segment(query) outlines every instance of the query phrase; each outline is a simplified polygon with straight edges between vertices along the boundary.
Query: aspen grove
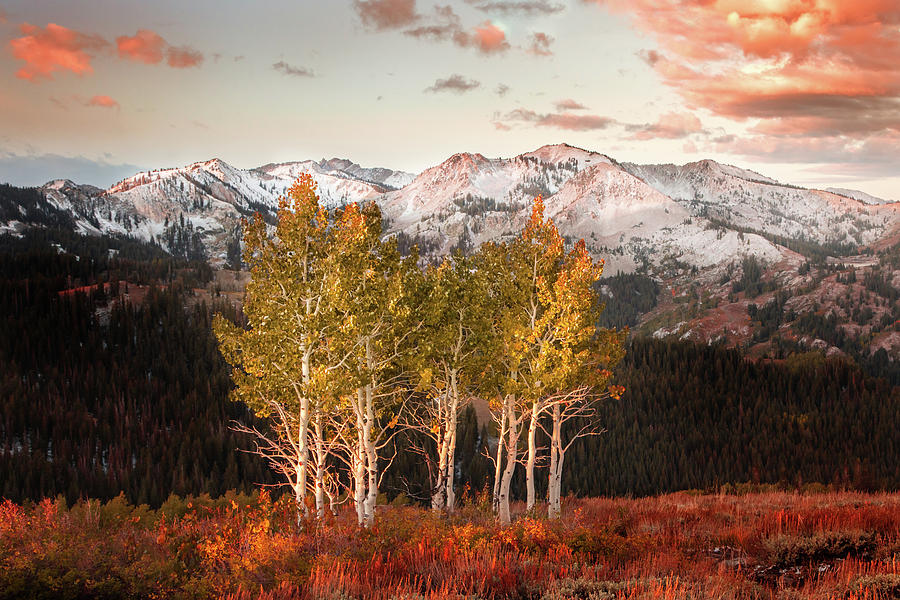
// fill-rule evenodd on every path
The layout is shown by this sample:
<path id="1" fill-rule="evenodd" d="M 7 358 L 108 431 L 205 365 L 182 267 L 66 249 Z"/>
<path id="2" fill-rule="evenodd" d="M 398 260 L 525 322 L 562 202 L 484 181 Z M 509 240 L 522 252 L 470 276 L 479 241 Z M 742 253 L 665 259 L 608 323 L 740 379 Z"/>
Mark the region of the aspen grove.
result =
<path id="1" fill-rule="evenodd" d="M 494 462 L 493 507 L 501 524 L 511 523 L 510 486 L 517 465 L 525 465 L 527 510 L 536 508 L 535 467 L 541 460 L 549 464 L 548 515 L 560 517 L 561 481 L 566 450 L 579 438 L 601 432 L 595 409 L 605 399 L 618 397 L 625 389 L 611 383 L 611 370 L 622 357 L 625 332 L 597 328 L 600 311 L 598 284 L 603 262 L 593 260 L 581 240 L 568 250 L 553 221 L 545 217 L 542 197 L 535 198 L 530 218 L 517 238 L 483 246 L 467 256 L 459 252 L 435 265 L 421 266 L 416 251 L 402 257 L 395 239 L 384 235 L 381 213 L 375 203 L 329 211 L 320 204 L 312 178 L 303 175 L 282 200 L 273 237 L 260 215 L 244 224 L 244 257 L 251 275 L 244 302 L 245 325 L 218 316 L 213 326 L 222 352 L 232 369 L 234 400 L 244 402 L 267 423 L 267 427 L 236 426 L 255 439 L 253 451 L 266 458 L 292 492 L 300 517 L 313 513 L 319 518 L 345 500 L 353 503 L 360 526 L 373 526 L 383 468 L 391 464 L 391 440 L 404 429 L 418 433 L 430 468 L 431 505 L 434 510 L 453 512 L 457 423 L 466 404 L 476 400 L 489 406 L 496 427 L 491 430 L 490 457 Z M 549 448 L 538 442 L 549 438 Z"/>

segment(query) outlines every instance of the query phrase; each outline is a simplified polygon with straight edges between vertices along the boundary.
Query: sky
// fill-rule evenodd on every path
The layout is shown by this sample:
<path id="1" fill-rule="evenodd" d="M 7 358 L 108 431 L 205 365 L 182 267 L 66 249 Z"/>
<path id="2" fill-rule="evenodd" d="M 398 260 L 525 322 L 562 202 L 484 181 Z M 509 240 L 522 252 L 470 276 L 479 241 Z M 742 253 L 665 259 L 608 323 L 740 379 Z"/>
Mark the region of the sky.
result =
<path id="1" fill-rule="evenodd" d="M 620 161 L 682 163 L 709 158 L 752 169 L 785 182 L 812 187 L 850 187 L 892 200 L 900 198 L 900 0 L 270 0 L 0 0 L 0 181 L 32 186 L 60 176 L 104 187 L 141 169 L 177 166 L 217 157 L 243 169 L 274 162 L 340 157 L 362 164 L 418 172 L 459 152 L 477 152 L 489 157 L 511 157 L 547 144 L 564 142 L 610 155 Z"/>

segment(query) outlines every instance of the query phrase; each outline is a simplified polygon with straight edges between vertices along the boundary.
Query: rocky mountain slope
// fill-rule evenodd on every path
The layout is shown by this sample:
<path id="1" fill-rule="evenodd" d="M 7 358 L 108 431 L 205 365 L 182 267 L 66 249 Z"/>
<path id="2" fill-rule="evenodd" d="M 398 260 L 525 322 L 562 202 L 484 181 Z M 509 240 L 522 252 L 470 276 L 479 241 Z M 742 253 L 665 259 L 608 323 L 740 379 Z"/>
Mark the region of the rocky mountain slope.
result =
<path id="1" fill-rule="evenodd" d="M 366 168 L 344 159 L 269 164 L 250 170 L 236 168 L 219 159 L 139 173 L 104 190 L 60 180 L 43 185 L 41 206 L 0 206 L 0 230 L 14 233 L 37 223 L 34 214 L 49 213 L 81 233 L 124 235 L 150 241 L 175 254 L 207 258 L 218 266 L 235 257 L 240 238 L 239 219 L 258 211 L 272 219 L 279 199 L 300 173 L 312 174 L 325 206 L 374 201 L 381 206 L 389 234 L 398 236 L 403 247 L 417 244 L 424 259 L 435 259 L 455 249 L 471 250 L 483 242 L 515 235 L 526 219 L 534 196 L 544 195 L 548 213 L 569 240 L 584 238 L 592 252 L 606 260 L 606 272 L 650 278 L 661 286 L 660 301 L 637 324 L 648 333 L 748 344 L 788 340 L 837 352 L 850 340 L 864 340 L 867 350 L 882 348 L 900 357 L 900 334 L 892 323 L 900 318 L 896 295 L 900 293 L 900 267 L 894 257 L 900 242 L 900 204 L 846 189 L 817 190 L 785 185 L 761 174 L 708 160 L 680 165 L 643 165 L 619 162 L 606 155 L 562 144 L 548 146 L 511 158 L 488 158 L 480 154 L 460 153 L 417 175 L 381 168 Z M 815 334 L 815 322 L 794 326 L 790 317 L 810 313 L 840 321 L 844 339 Z M 755 309 L 776 302 L 780 316 L 767 322 L 752 317 Z"/>

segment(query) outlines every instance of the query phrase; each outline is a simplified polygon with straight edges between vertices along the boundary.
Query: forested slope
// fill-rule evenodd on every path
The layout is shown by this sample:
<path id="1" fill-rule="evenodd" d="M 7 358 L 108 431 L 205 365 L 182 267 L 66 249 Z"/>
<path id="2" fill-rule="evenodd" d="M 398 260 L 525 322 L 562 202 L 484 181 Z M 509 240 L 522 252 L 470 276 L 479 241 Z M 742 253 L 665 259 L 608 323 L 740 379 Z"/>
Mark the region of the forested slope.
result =
<path id="1" fill-rule="evenodd" d="M 210 331 L 211 312 L 229 308 L 201 303 L 190 289 L 209 279 L 208 266 L 168 258 L 151 246 L 45 231 L 22 238 L 0 237 L 0 479 L 2 496 L 16 501 L 51 496 L 111 498 L 123 490 L 130 501 L 159 505 L 170 494 L 219 494 L 230 488 L 246 490 L 275 480 L 262 461 L 237 449 L 250 447 L 251 441 L 227 429 L 230 419 L 252 419 L 247 409 L 226 399 L 231 383 Z M 589 496 L 605 494 L 646 494 L 747 482 L 801 484 L 813 482 L 868 489 L 899 489 L 900 390 L 868 375 L 846 360 L 825 358 L 816 353 L 796 354 L 782 361 L 748 360 L 740 351 L 693 343 L 634 339 L 616 371 L 616 382 L 628 389 L 620 401 L 607 400 L 602 414 L 605 434 L 576 443 L 567 459 L 563 492 Z M 490 485 L 493 468 L 481 454 L 495 435 L 469 415 L 460 428 L 457 485 L 474 493 Z M 427 498 L 427 469 L 420 455 L 408 451 L 409 439 L 399 438 L 397 455 L 382 485 L 388 501 L 402 492 L 414 500 Z M 634 321 L 626 305 L 610 301 L 610 314 L 620 326 Z M 649 298 L 654 290 L 640 283 L 612 281 L 612 291 L 635 285 Z M 516 495 L 524 495 L 521 480 Z"/>

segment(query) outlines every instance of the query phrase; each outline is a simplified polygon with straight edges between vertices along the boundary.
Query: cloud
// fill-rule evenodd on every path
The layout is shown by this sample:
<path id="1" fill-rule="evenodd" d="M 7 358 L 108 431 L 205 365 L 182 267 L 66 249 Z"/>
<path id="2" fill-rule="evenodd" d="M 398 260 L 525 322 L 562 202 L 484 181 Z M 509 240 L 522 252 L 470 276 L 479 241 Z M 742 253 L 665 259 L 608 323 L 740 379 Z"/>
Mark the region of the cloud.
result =
<path id="1" fill-rule="evenodd" d="M 315 77 L 315 74 L 312 70 L 305 67 L 299 67 L 291 65 L 283 61 L 279 61 L 272 65 L 273 69 L 282 73 L 283 75 L 297 77 Z"/>
<path id="2" fill-rule="evenodd" d="M 107 95 L 95 95 L 89 98 L 76 94 L 62 97 L 52 96 L 48 100 L 57 107 L 64 110 L 68 110 L 73 106 L 105 108 L 110 109 L 121 109 L 120 104 L 114 99 Z"/>
<path id="3" fill-rule="evenodd" d="M 474 90 L 480 86 L 480 82 L 470 79 L 458 74 L 452 74 L 449 78 L 436 80 L 434 84 L 423 91 L 430 93 L 445 92 L 451 92 L 459 94 L 465 93 Z"/>
<path id="4" fill-rule="evenodd" d="M 427 23 L 404 31 L 404 35 L 436 42 L 441 41 L 450 41 L 460 47 L 467 48 L 474 48 L 485 54 L 507 51 L 510 47 L 503 29 L 488 20 L 476 27 L 471 31 L 466 31 L 463 27 L 459 17 L 450 6 L 436 6 L 433 19 Z"/>
<path id="5" fill-rule="evenodd" d="M 112 108 L 121 108 L 118 102 L 112 98 L 106 95 L 95 95 L 87 101 L 86 105 L 91 107 Z"/>
<path id="6" fill-rule="evenodd" d="M 786 138 L 849 136 L 862 145 L 882 134 L 900 132 L 900 4 L 895 0 L 861 0 L 850 2 L 835 0 L 633 0 L 594 0 L 612 10 L 631 14 L 636 27 L 654 36 L 659 48 L 642 52 L 640 56 L 664 81 L 681 95 L 689 108 L 704 108 L 719 116 L 740 122 L 753 121 L 749 124 L 762 136 Z M 773 141 L 778 147 L 805 147 L 783 139 Z"/>
<path id="7" fill-rule="evenodd" d="M 853 170 L 897 176 L 896 150 L 900 145 L 900 134 L 893 132 L 887 132 L 871 136 L 861 142 L 855 138 L 841 135 L 814 137 L 784 137 L 757 135 L 745 136 L 724 136 L 713 141 L 709 149 L 714 151 L 734 154 L 767 162 L 782 163 L 831 163 L 849 165 L 854 165 Z"/>
<path id="8" fill-rule="evenodd" d="M 531 35 L 529 44 L 526 50 L 529 53 L 538 56 L 549 56 L 553 54 L 552 50 L 550 48 L 554 38 L 546 33 L 536 32 Z"/>
<path id="9" fill-rule="evenodd" d="M 376 30 L 398 29 L 413 24 L 419 17 L 416 11 L 415 0 L 354 0 L 354 7 L 362 22 L 366 27 Z"/>
<path id="10" fill-rule="evenodd" d="M 167 63 L 170 67 L 177 68 L 188 68 L 198 66 L 203 62 L 204 58 L 201 52 L 187 46 L 175 47 L 170 45 L 167 50 Z"/>
<path id="11" fill-rule="evenodd" d="M 54 154 L 24 155 L 9 154 L 0 152 L 0 181 L 21 186 L 38 186 L 54 179 L 69 179 L 81 183 L 107 187 L 120 180 L 141 171 L 141 167 L 129 164 L 114 164 L 101 160 L 94 160 L 82 156 L 68 157 Z"/>
<path id="12" fill-rule="evenodd" d="M 509 86 L 501 83 L 496 87 L 495 92 L 498 96 L 502 97 L 506 95 L 510 90 Z"/>
<path id="13" fill-rule="evenodd" d="M 8 19 L 6 11 L 1 7 L 0 8 L 0 24 L 4 24 L 7 23 Z"/>
<path id="14" fill-rule="evenodd" d="M 118 36 L 116 40 L 119 57 L 125 59 L 146 64 L 160 64 L 165 57 L 168 66 L 175 68 L 187 68 L 201 65 L 205 57 L 202 53 L 188 46 L 177 47 L 169 44 L 164 38 L 154 31 L 140 28 L 134 36 Z"/>
<path id="15" fill-rule="evenodd" d="M 618 123 L 613 118 L 595 115 L 577 115 L 561 112 L 544 114 L 525 109 L 515 109 L 494 122 L 496 128 L 498 123 L 508 128 L 510 123 L 528 123 L 540 127 L 547 127 L 571 131 L 588 131 L 605 129 Z"/>
<path id="16" fill-rule="evenodd" d="M 470 45 L 475 45 L 482 53 L 490 53 L 504 51 L 509 48 L 505 33 L 502 29 L 488 20 L 476 27 L 470 39 Z"/>
<path id="17" fill-rule="evenodd" d="M 574 100 L 570 99 L 564 99 L 557 101 L 554 105 L 558 113 L 559 112 L 563 112 L 575 110 L 585 110 L 588 108 L 584 105 L 579 103 Z"/>
<path id="18" fill-rule="evenodd" d="M 441 41 L 452 40 L 458 36 L 465 36 L 459 16 L 453 11 L 452 6 L 434 6 L 435 16 L 427 23 L 413 28 L 407 29 L 402 33 L 408 36 L 421 39 L 426 39 L 432 41 Z"/>
<path id="19" fill-rule="evenodd" d="M 116 41 L 119 57 L 147 64 L 159 64 L 163 59 L 164 51 L 167 45 L 164 39 L 154 31 L 143 29 L 139 29 L 134 36 L 118 36 Z"/>
<path id="20" fill-rule="evenodd" d="M 640 140 L 663 139 L 681 139 L 693 134 L 704 132 L 701 122 L 694 114 L 670 112 L 662 115 L 656 123 L 640 125 L 627 125 L 625 129 L 634 133 L 631 139 Z"/>
<path id="21" fill-rule="evenodd" d="M 95 53 L 106 48 L 110 44 L 100 36 L 82 33 L 50 22 L 44 29 L 24 22 L 19 28 L 23 36 L 8 42 L 14 57 L 25 62 L 24 66 L 17 71 L 16 77 L 36 82 L 41 78 L 52 79 L 52 74 L 56 71 L 70 71 L 79 75 L 89 74 L 93 72 L 91 62 Z"/>
<path id="22" fill-rule="evenodd" d="M 566 8 L 563 4 L 550 2 L 546 0 L 521 0 L 517 1 L 505 0 L 467 0 L 468 3 L 478 10 L 490 13 L 498 13 L 506 15 L 521 15 L 525 16 L 544 15 L 548 15 L 560 12 Z"/>

